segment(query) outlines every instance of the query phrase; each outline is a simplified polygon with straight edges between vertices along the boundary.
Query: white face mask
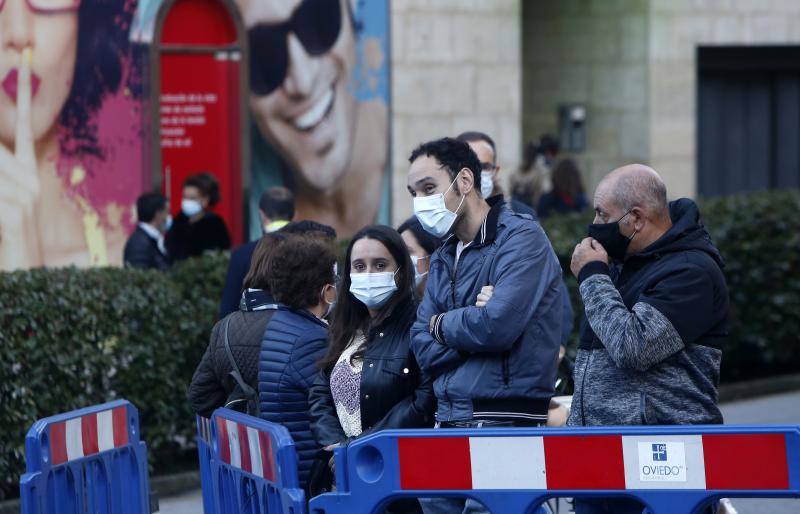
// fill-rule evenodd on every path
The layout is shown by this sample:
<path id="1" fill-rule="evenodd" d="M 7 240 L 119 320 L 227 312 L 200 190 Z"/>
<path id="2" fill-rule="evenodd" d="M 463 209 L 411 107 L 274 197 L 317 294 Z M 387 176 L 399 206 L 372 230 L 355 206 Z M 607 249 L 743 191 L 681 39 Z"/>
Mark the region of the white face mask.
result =
<path id="1" fill-rule="evenodd" d="M 201 212 L 203 208 L 200 202 L 196 200 L 192 199 L 183 199 L 181 203 L 181 210 L 187 217 L 191 217 Z"/>
<path id="2" fill-rule="evenodd" d="M 444 195 L 450 190 L 457 179 L 456 177 L 445 192 L 424 197 L 414 197 L 413 202 L 415 215 L 422 226 L 426 231 L 438 238 L 440 238 L 447 234 L 450 230 L 457 217 L 457 214 L 466 196 L 462 196 L 461 200 L 455 212 L 449 210 L 445 204 Z"/>
<path id="3" fill-rule="evenodd" d="M 351 279 L 350 292 L 369 309 L 377 309 L 383 306 L 391 297 L 398 288 L 395 282 L 395 272 L 363 273 L 351 273 L 350 278 Z"/>
<path id="4" fill-rule="evenodd" d="M 325 287 L 323 287 L 322 292 L 322 298 L 325 303 L 327 303 L 328 306 L 324 315 L 323 314 L 323 318 L 329 318 L 334 308 L 336 303 L 335 296 L 333 301 L 329 302 L 328 303 L 325 299 Z M 335 292 L 335 288 L 334 286 L 334 290 Z"/>
<path id="5" fill-rule="evenodd" d="M 494 171 L 481 171 L 481 193 L 484 199 L 490 197 L 494 189 L 494 181 L 493 183 Z"/>
<path id="6" fill-rule="evenodd" d="M 430 255 L 421 257 L 415 256 L 410 256 L 415 272 L 415 285 L 419 286 L 425 278 L 429 272 L 420 273 L 418 270 L 418 263 L 420 260 L 429 259 Z"/>

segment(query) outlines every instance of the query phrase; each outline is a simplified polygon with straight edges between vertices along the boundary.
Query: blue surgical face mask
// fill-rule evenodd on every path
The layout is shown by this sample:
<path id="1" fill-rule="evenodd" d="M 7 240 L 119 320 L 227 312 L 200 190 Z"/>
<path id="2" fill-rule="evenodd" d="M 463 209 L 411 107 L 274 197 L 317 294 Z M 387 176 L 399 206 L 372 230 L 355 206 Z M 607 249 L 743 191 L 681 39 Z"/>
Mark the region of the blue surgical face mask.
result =
<path id="1" fill-rule="evenodd" d="M 453 186 L 457 178 L 456 177 L 445 192 L 423 197 L 413 197 L 413 203 L 414 213 L 422 226 L 427 232 L 440 239 L 449 232 L 457 217 L 458 212 L 466 196 L 462 196 L 461 200 L 455 212 L 449 210 L 446 206 L 444 196 Z"/>
<path id="2" fill-rule="evenodd" d="M 489 198 L 494 190 L 494 171 L 483 170 L 481 173 L 481 193 L 484 199 Z"/>
<path id="3" fill-rule="evenodd" d="M 429 259 L 430 255 L 425 256 L 421 257 L 415 256 L 410 256 L 415 272 L 415 285 L 418 286 L 424 281 L 426 276 L 427 276 L 428 272 L 420 273 L 418 270 L 418 262 L 421 260 Z"/>
<path id="4" fill-rule="evenodd" d="M 397 271 L 393 272 L 365 273 L 351 273 L 350 276 L 351 281 L 350 292 L 369 309 L 374 310 L 384 306 L 398 288 L 395 281 L 395 276 Z"/>
<path id="5" fill-rule="evenodd" d="M 183 213 L 188 217 L 192 217 L 199 213 L 203 210 L 202 204 L 198 201 L 193 199 L 183 199 L 181 203 L 181 208 Z"/>

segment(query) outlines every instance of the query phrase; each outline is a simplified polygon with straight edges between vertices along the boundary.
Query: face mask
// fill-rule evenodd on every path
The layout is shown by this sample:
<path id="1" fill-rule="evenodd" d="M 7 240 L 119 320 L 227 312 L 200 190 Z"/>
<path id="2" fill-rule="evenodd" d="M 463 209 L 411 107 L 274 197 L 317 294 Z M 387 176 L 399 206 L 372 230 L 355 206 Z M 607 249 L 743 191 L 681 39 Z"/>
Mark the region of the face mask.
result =
<path id="1" fill-rule="evenodd" d="M 202 206 L 199 201 L 192 199 L 183 199 L 181 203 L 181 209 L 184 214 L 188 217 L 192 217 L 199 213 L 203 210 Z"/>
<path id="2" fill-rule="evenodd" d="M 351 273 L 350 277 L 351 279 L 350 292 L 369 309 L 377 309 L 383 306 L 391 297 L 398 288 L 395 282 L 395 272 L 365 273 Z"/>
<path id="3" fill-rule="evenodd" d="M 415 215 L 422 226 L 427 232 L 438 238 L 442 237 L 448 233 L 456 219 L 459 210 L 463 202 L 465 197 L 463 196 L 455 212 L 448 210 L 445 204 L 444 196 L 452 187 L 455 182 L 455 178 L 444 194 L 440 193 L 424 197 L 414 197 L 413 201 Z"/>
<path id="4" fill-rule="evenodd" d="M 490 197 L 494 189 L 494 181 L 493 183 L 494 171 L 481 171 L 481 193 L 484 199 Z"/>
<path id="5" fill-rule="evenodd" d="M 429 272 L 420 273 L 418 270 L 418 261 L 428 259 L 431 257 L 429 256 L 420 257 L 416 256 L 410 256 L 415 272 L 415 285 L 419 286 L 425 278 Z"/>
<path id="6" fill-rule="evenodd" d="M 629 237 L 624 236 L 620 231 L 619 223 L 631 212 L 629 211 L 616 221 L 603 224 L 590 224 L 588 230 L 588 235 L 598 241 L 603 247 L 611 259 L 620 262 L 624 260 L 629 243 L 637 233 L 636 231 Z"/>

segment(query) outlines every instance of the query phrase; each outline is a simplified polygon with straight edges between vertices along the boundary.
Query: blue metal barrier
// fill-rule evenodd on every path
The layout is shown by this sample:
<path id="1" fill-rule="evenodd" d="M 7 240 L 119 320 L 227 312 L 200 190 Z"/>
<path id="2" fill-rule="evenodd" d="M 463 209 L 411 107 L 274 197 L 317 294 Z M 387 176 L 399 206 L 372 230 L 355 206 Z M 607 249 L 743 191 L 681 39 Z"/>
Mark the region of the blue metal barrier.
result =
<path id="1" fill-rule="evenodd" d="M 493 512 L 506 514 L 529 512 L 550 497 L 599 498 L 633 498 L 639 500 L 654 514 L 697 513 L 722 497 L 800 497 L 800 427 L 714 426 L 651 426 L 553 429 L 519 428 L 469 430 L 458 429 L 384 431 L 363 438 L 335 451 L 337 491 L 310 499 L 310 513 L 318 514 L 376 513 L 393 499 L 405 497 L 469 497 L 480 502 Z"/>
<path id="2" fill-rule="evenodd" d="M 204 514 L 214 514 L 213 486 L 211 476 L 211 462 L 213 454 L 212 447 L 212 442 L 211 419 L 197 415 L 196 418 L 198 455 L 202 490 L 203 510 Z"/>
<path id="3" fill-rule="evenodd" d="M 214 514 L 304 514 L 306 510 L 305 494 L 299 486 L 297 453 L 294 442 L 285 427 L 227 409 L 222 408 L 215 411 L 211 420 L 212 457 L 210 463 Z M 204 481 L 204 498 L 206 494 L 206 485 Z"/>
<path id="4" fill-rule="evenodd" d="M 124 399 L 38 420 L 28 432 L 25 440 L 27 472 L 20 478 L 21 514 L 99 514 L 103 513 L 126 514 L 150 514 L 146 444 L 140 440 L 138 412 L 135 407 Z"/>

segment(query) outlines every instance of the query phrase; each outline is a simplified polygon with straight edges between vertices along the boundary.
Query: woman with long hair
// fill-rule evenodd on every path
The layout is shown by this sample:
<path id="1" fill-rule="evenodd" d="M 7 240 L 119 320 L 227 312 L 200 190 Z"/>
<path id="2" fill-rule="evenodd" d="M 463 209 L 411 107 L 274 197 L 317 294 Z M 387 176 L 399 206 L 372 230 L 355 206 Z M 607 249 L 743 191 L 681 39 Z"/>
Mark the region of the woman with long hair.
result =
<path id="1" fill-rule="evenodd" d="M 416 305 L 414 299 L 414 269 L 403 239 L 392 227 L 375 225 L 365 227 L 354 236 L 347 249 L 331 324 L 328 352 L 320 364 L 321 372 L 311 389 L 309 397 L 312 430 L 318 443 L 329 448 L 370 432 L 388 428 L 432 427 L 434 400 L 431 381 L 422 375 L 410 348 L 410 328 L 416 316 Z"/>
<path id="2" fill-rule="evenodd" d="M 557 213 L 581 212 L 588 207 L 581 178 L 581 174 L 576 162 L 571 159 L 563 159 L 557 163 L 552 173 L 552 181 L 553 189 L 541 197 L 536 211 L 541 219 Z"/>

